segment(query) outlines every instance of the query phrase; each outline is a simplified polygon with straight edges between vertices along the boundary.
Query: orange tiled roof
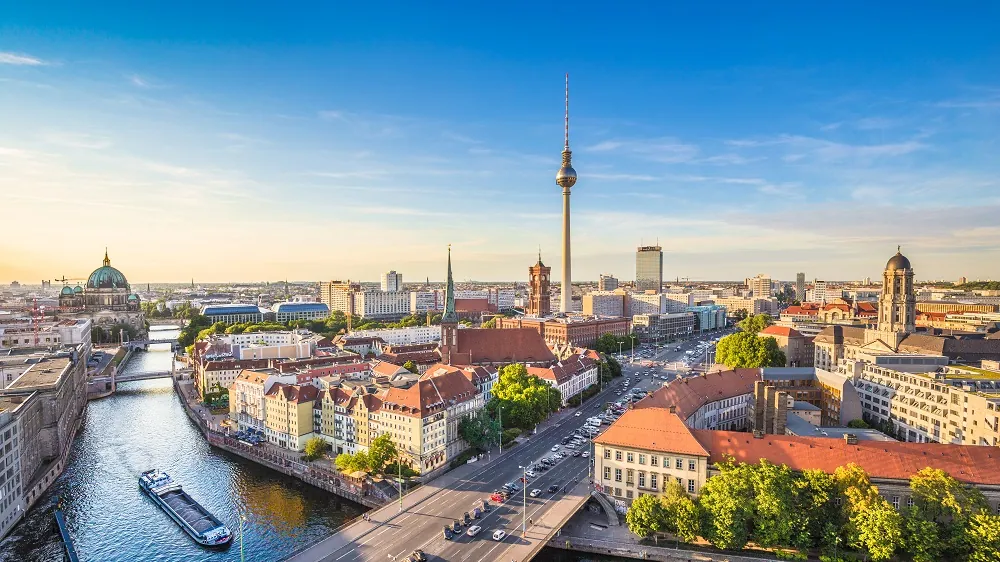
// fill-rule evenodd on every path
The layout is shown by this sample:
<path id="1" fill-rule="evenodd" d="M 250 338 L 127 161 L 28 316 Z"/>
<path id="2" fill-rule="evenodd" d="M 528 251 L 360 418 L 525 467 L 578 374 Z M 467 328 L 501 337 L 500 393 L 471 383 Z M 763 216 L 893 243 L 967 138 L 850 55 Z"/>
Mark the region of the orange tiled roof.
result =
<path id="1" fill-rule="evenodd" d="M 444 409 L 454 402 L 460 402 L 470 399 L 479 392 L 460 369 L 448 365 L 436 364 L 429 367 L 416 383 L 405 389 L 394 387 L 388 388 L 382 398 L 384 408 L 395 410 L 402 414 L 423 417 Z"/>
<path id="2" fill-rule="evenodd" d="M 529 363 L 550 362 L 555 361 L 555 357 L 547 346 L 543 337 L 537 330 L 530 328 L 496 329 L 470 329 L 457 330 L 457 350 L 452 352 L 452 362 L 468 364 L 525 362 Z"/>
<path id="3" fill-rule="evenodd" d="M 712 372 L 696 376 L 676 379 L 635 404 L 635 409 L 650 408 L 668 408 L 674 405 L 676 414 L 685 420 L 692 415 L 702 406 L 710 402 L 734 397 L 753 392 L 754 383 L 761 379 L 761 369 L 742 368 L 738 369 Z"/>
<path id="4" fill-rule="evenodd" d="M 758 440 L 748 433 L 724 431 L 692 430 L 693 437 L 709 452 L 710 462 L 718 462 L 729 456 L 739 462 L 752 463 L 765 459 L 775 464 L 783 464 L 794 470 L 818 469 L 831 473 L 838 467 L 853 463 L 864 469 L 872 478 L 904 480 L 926 467 L 941 469 L 962 482 L 984 485 L 1000 485 L 1000 451 L 993 447 L 899 442 L 860 441 L 856 444 L 848 444 L 844 439 L 779 435 L 766 435 Z"/>
<path id="5" fill-rule="evenodd" d="M 708 457 L 709 453 L 694 437 L 691 431 L 677 415 L 664 408 L 652 407 L 640 409 L 636 408 L 628 410 L 603 433 L 594 439 L 595 443 L 654 451 L 678 453 Z"/>
<path id="6" fill-rule="evenodd" d="M 279 393 L 283 395 L 285 399 L 290 402 L 306 402 L 314 400 L 318 397 L 319 391 L 317 387 L 310 385 L 295 385 L 279 383 L 275 383 L 265 396 L 275 398 Z"/>
<path id="7" fill-rule="evenodd" d="M 802 334 L 793 328 L 781 326 L 771 325 L 760 332 L 760 334 L 766 335 L 786 337 L 803 337 Z"/>

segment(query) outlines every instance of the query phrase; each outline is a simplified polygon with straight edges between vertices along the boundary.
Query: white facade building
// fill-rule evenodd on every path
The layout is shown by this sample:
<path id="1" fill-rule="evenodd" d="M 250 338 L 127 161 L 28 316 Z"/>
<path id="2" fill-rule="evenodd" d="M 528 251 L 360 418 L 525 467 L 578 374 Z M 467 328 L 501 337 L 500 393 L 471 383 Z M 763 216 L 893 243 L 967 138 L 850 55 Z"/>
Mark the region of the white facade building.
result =
<path id="1" fill-rule="evenodd" d="M 387 292 L 371 290 L 353 293 L 354 303 L 354 313 L 362 318 L 391 318 L 404 316 L 410 314 L 410 293 L 405 291 L 395 292 Z"/>
<path id="2" fill-rule="evenodd" d="M 385 292 L 398 292 L 403 290 L 403 279 L 402 274 L 393 270 L 386 273 L 381 276 L 381 290 Z"/>
<path id="3" fill-rule="evenodd" d="M 11 529 L 24 515 L 26 508 L 25 500 L 23 495 L 21 477 L 21 443 L 23 436 L 21 429 L 21 416 L 16 414 L 10 409 L 0 409 L 0 467 L 4 472 L 0 473 L 0 537 L 5 536 Z"/>
<path id="4" fill-rule="evenodd" d="M 401 345 L 424 344 L 440 341 L 441 337 L 441 329 L 438 324 L 437 326 L 419 326 L 403 328 L 365 330 L 352 331 L 349 337 L 376 337 L 381 339 L 386 343 L 392 345 Z"/>
<path id="5" fill-rule="evenodd" d="M 644 293 L 631 293 L 629 301 L 629 310 L 628 315 L 633 316 L 643 314 L 663 314 L 667 312 L 666 297 L 663 293 L 648 294 Z"/>

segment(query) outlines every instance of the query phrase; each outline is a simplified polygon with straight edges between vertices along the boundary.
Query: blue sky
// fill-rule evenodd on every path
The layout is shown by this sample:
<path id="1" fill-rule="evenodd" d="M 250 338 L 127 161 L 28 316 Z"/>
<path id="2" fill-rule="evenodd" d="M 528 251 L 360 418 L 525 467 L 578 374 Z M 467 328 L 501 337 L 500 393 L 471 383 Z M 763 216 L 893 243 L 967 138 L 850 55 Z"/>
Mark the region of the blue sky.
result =
<path id="1" fill-rule="evenodd" d="M 539 246 L 551 266 L 559 263 L 560 193 L 553 180 L 562 144 L 563 73 L 571 73 L 571 142 L 580 179 L 573 191 L 574 280 L 595 279 L 602 271 L 633 279 L 635 246 L 660 240 L 667 278 L 737 279 L 763 272 L 784 280 L 803 270 L 809 278 L 848 279 L 875 276 L 900 243 L 922 278 L 1000 278 L 1000 41 L 995 30 L 1000 8 L 983 3 L 847 3 L 835 11 L 789 3 L 720 3 L 665 7 L 653 2 L 610 11 L 607 3 L 432 3 L 365 3 L 364 7 L 293 3 L 151 3 L 138 11 L 131 2 L 21 4 L 0 7 L 0 174 L 5 234 L 0 238 L 0 281 L 86 276 L 109 246 L 113 262 L 134 281 L 376 278 L 380 270 L 397 269 L 408 279 L 441 278 L 446 244 L 453 243 L 456 274 L 463 279 L 523 280 Z"/>

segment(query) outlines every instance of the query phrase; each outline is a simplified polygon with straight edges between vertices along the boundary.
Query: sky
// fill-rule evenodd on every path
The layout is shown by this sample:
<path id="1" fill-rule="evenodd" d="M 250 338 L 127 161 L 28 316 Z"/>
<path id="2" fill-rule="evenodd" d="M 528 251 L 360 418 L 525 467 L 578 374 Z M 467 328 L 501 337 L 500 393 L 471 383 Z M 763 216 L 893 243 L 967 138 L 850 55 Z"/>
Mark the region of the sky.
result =
<path id="1" fill-rule="evenodd" d="M 740 279 L 762 273 L 790 281 L 801 270 L 810 279 L 875 279 L 900 244 L 920 279 L 1000 279 L 1000 4 L 983 2 L 767 3 L 728 2 L 607 4 L 603 2 L 399 3 L 203 2 L 4 2 L 0 13 L 0 282 L 86 277 L 108 255 L 132 282 L 375 279 L 385 270 L 401 271 L 406 281 L 444 278 L 447 244 L 451 244 L 457 279 L 524 281 L 538 254 L 557 269 L 561 258 L 561 194 L 554 182 L 563 142 L 564 74 L 570 73 L 570 140 L 578 181 L 572 193 L 573 279 L 594 280 L 602 272 L 633 280 L 637 245 L 661 244 L 666 278 Z"/>

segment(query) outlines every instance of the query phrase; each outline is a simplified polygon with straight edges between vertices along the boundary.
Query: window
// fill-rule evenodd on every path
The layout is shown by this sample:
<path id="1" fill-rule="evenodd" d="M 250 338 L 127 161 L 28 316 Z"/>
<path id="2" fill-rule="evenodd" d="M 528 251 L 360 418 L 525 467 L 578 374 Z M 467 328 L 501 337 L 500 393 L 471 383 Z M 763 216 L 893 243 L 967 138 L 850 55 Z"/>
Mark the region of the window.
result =
<path id="1" fill-rule="evenodd" d="M 626 483 L 630 485 L 634 484 L 634 470 L 632 469 L 627 469 L 626 472 Z"/>
<path id="2" fill-rule="evenodd" d="M 626 490 L 626 498 L 628 499 L 632 499 L 634 494 L 632 490 Z"/>
<path id="3" fill-rule="evenodd" d="M 638 474 L 638 486 L 641 488 L 645 488 L 646 482 L 646 476 L 645 472 L 640 471 Z"/>
<path id="4" fill-rule="evenodd" d="M 687 489 L 689 493 L 695 493 L 695 480 L 693 479 L 688 479 Z"/>
<path id="5" fill-rule="evenodd" d="M 622 460 L 622 453 L 620 450 L 616 450 L 615 453 L 615 460 L 620 461 Z"/>
<path id="6" fill-rule="evenodd" d="M 651 473 L 650 476 L 650 487 L 653 489 L 658 489 L 657 483 L 658 477 L 659 476 L 655 473 Z M 1000 510 L 1000 505 L 998 505 L 998 510 Z"/>
<path id="7" fill-rule="evenodd" d="M 642 454 L 639 454 L 638 460 L 640 465 L 645 465 L 646 463 L 646 455 Z"/>
<path id="8" fill-rule="evenodd" d="M 907 507 L 911 507 L 914 505 L 914 501 L 912 497 L 913 496 L 911 496 L 907 498 Z"/>
<path id="9" fill-rule="evenodd" d="M 651 457 L 650 455 L 650 465 L 655 467 L 658 466 L 658 458 L 656 455 L 652 455 Z"/>
<path id="10" fill-rule="evenodd" d="M 627 462 L 629 463 L 633 463 L 634 461 L 634 455 L 632 452 L 628 452 L 627 455 Z"/>
<path id="11" fill-rule="evenodd" d="M 604 458 L 606 459 L 610 459 L 611 457 L 611 450 L 606 448 L 604 450 Z"/>
<path id="12" fill-rule="evenodd" d="M 679 458 L 675 460 L 675 468 L 681 470 L 683 469 L 683 459 Z"/>
<path id="13" fill-rule="evenodd" d="M 611 468 L 609 467 L 604 467 L 604 479 L 606 480 L 610 480 L 611 474 Z"/>
<path id="14" fill-rule="evenodd" d="M 696 461 L 694 460 L 689 460 L 688 463 L 688 471 L 692 471 L 696 470 Z"/>
<path id="15" fill-rule="evenodd" d="M 622 470 L 616 467 L 615 472 L 615 481 L 617 482 L 621 482 L 622 480 Z"/>
<path id="16" fill-rule="evenodd" d="M 900 499 L 899 496 L 892 496 L 891 501 L 892 504 L 894 509 L 898 510 L 899 508 Z"/>
<path id="17" fill-rule="evenodd" d="M 614 495 L 618 497 L 621 497 L 622 493 L 621 492 L 621 488 L 614 488 Z"/>

